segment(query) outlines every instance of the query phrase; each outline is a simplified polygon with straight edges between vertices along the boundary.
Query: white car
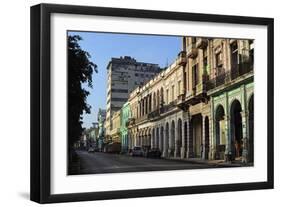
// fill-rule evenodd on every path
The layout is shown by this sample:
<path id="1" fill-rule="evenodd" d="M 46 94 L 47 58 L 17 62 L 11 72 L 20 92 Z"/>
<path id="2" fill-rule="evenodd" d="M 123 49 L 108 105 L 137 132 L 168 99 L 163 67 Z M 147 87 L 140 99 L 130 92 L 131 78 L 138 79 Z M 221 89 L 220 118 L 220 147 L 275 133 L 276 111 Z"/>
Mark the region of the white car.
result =
<path id="1" fill-rule="evenodd" d="M 141 147 L 137 146 L 133 147 L 131 154 L 133 156 L 143 156 L 143 149 Z"/>

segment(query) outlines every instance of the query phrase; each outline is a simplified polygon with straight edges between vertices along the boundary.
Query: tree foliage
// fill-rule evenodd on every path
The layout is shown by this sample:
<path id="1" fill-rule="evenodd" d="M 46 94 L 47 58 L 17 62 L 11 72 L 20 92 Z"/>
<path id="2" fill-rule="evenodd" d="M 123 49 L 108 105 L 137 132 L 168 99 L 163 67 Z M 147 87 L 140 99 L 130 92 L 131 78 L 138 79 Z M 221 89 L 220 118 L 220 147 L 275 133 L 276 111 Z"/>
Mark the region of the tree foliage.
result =
<path id="1" fill-rule="evenodd" d="M 78 140 L 82 133 L 83 129 L 82 124 L 83 124 L 82 117 L 83 113 L 90 113 L 91 107 L 87 102 L 87 96 L 91 93 L 84 88 L 83 89 L 83 85 L 86 85 L 90 88 L 92 88 L 92 75 L 94 71 L 97 72 L 97 65 L 90 61 L 91 55 L 87 52 L 80 48 L 79 41 L 83 40 L 79 35 L 75 35 L 73 36 L 68 36 L 68 141 L 69 146 L 72 146 L 74 142 Z"/>

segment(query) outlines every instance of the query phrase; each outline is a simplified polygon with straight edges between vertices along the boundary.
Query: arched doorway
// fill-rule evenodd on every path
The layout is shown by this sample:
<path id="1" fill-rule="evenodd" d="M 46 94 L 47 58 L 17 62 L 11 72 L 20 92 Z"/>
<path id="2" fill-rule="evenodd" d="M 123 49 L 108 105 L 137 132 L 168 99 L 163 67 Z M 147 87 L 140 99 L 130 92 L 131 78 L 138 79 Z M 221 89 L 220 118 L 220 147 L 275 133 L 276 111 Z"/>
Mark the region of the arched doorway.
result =
<path id="1" fill-rule="evenodd" d="M 225 118 L 225 113 L 224 109 L 222 105 L 220 105 L 216 108 L 215 117 L 215 144 L 216 148 L 215 159 L 224 160 L 225 158 L 226 139 L 226 132 L 225 123 L 226 125 Z"/>
<path id="2" fill-rule="evenodd" d="M 198 158 L 202 158 L 203 149 L 202 142 L 202 118 L 201 114 L 197 114 L 197 115 L 192 116 L 191 123 L 192 128 L 192 132 L 193 146 L 194 156 Z"/>
<path id="3" fill-rule="evenodd" d="M 206 116 L 204 121 L 205 135 L 205 145 L 204 148 L 205 146 L 204 154 L 205 152 L 204 157 L 205 159 L 209 159 L 209 120 L 208 116 Z"/>
<path id="4" fill-rule="evenodd" d="M 248 158 L 248 162 L 253 163 L 254 161 L 254 95 L 252 95 L 249 100 L 249 105 L 248 107 L 249 115 L 248 119 L 249 123 L 249 142 L 248 153 L 249 157 Z"/>
<path id="5" fill-rule="evenodd" d="M 182 145 L 182 120 L 180 119 L 178 119 L 177 129 L 178 139 L 176 145 L 178 146 L 177 149 L 176 153 L 176 157 L 179 157 L 180 155 L 180 153 Z"/>
<path id="6" fill-rule="evenodd" d="M 231 103 L 230 114 L 231 118 L 230 122 L 231 126 L 231 134 L 230 132 L 231 140 L 231 144 L 232 160 L 236 159 L 240 159 L 242 155 L 242 146 L 243 142 L 242 137 L 243 139 L 242 128 L 242 121 L 241 112 L 242 110 L 240 102 L 238 100 L 234 100 L 232 104 Z"/>

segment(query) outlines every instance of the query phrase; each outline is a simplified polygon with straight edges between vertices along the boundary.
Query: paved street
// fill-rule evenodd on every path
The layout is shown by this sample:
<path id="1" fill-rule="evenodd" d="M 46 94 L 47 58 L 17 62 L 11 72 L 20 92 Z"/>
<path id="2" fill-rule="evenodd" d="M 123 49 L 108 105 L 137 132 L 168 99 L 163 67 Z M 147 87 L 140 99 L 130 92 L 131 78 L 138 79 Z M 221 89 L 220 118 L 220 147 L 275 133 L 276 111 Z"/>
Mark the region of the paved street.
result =
<path id="1" fill-rule="evenodd" d="M 157 159 L 148 158 L 140 157 L 133 157 L 126 155 L 112 154 L 97 152 L 93 153 L 89 153 L 86 151 L 76 151 L 80 159 L 80 172 L 77 172 L 77 174 L 83 174 L 106 173 L 129 172 L 150 171 L 169 170 L 192 169 L 209 168 L 213 168 L 216 166 L 205 164 L 206 163 L 199 164 L 186 161 L 175 160 Z"/>

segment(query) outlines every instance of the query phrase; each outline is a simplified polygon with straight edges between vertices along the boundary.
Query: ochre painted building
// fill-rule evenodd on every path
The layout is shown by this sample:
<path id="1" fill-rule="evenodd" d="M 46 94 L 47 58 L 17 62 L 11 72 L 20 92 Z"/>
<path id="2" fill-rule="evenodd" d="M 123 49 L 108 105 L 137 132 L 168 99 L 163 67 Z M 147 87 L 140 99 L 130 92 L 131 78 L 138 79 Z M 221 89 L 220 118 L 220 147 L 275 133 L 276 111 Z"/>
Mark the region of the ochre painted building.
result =
<path id="1" fill-rule="evenodd" d="M 253 146 L 254 140 L 253 136 L 254 116 L 253 108 L 254 102 L 254 75 L 253 71 L 254 53 L 254 41 L 248 40 L 183 37 L 182 48 L 174 62 L 167 68 L 152 78 L 143 85 L 138 87 L 129 94 L 128 103 L 131 114 L 126 121 L 128 144 L 129 150 L 134 146 L 140 146 L 154 148 L 159 148 L 162 153 L 162 157 L 175 157 L 183 159 L 188 158 L 209 159 L 218 159 L 226 161 L 240 161 L 244 163 L 252 163 L 254 159 Z"/>

